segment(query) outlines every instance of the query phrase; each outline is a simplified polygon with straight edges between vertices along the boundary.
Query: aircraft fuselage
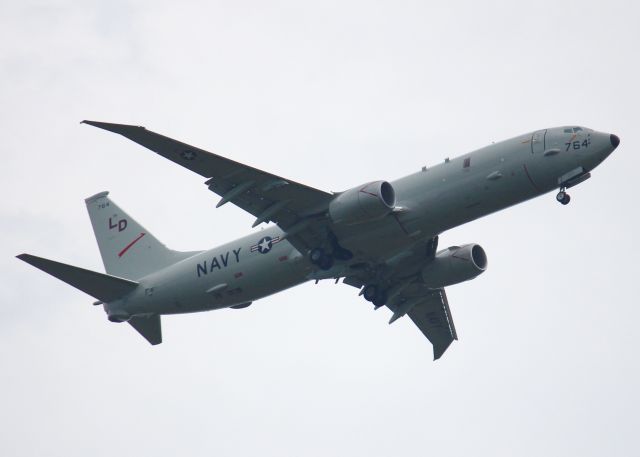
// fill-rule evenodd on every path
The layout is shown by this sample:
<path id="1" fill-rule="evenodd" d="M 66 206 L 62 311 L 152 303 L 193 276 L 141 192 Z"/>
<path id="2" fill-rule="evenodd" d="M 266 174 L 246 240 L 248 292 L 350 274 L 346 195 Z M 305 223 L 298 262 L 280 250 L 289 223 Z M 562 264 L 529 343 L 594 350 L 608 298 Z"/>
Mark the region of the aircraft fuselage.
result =
<path id="1" fill-rule="evenodd" d="M 353 252 L 356 261 L 361 256 L 376 257 L 383 261 L 447 230 L 489 214 L 565 186 L 569 187 L 583 179 L 616 148 L 618 139 L 614 136 L 579 127 L 558 127 L 521 135 L 460 156 L 391 182 L 396 193 L 396 210 L 382 219 L 352 226 L 336 225 L 331 227 L 343 246 Z M 147 313 L 166 314 L 194 312 L 243 305 L 309 280 L 344 276 L 340 270 L 347 267 L 339 262 L 330 271 L 317 274 L 309 260 L 285 239 L 285 233 L 276 225 L 215 248 L 202 252 L 140 279 L 141 286 L 123 299 L 105 304 L 107 313 L 125 312 L 130 315 Z"/>

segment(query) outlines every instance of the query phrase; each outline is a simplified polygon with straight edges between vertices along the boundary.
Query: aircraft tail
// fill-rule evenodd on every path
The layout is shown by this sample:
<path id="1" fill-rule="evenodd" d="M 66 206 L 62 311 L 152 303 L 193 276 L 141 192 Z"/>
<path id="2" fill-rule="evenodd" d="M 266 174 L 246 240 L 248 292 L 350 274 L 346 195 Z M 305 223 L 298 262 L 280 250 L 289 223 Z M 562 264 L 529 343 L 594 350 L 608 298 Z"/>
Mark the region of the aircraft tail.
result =
<path id="1" fill-rule="evenodd" d="M 21 254 L 16 257 L 39 269 L 100 300 L 97 304 L 103 303 L 111 321 L 122 322 L 117 315 L 115 319 L 108 309 L 108 303 L 122 298 L 139 286 L 138 282 L 81 268 L 28 254 Z M 127 322 L 151 344 L 156 345 L 162 343 L 161 320 L 160 315 L 125 317 Z"/>
<path id="2" fill-rule="evenodd" d="M 108 198 L 108 192 L 101 192 L 85 200 L 90 218 L 106 272 L 112 275 L 130 279 L 138 279 L 193 255 L 198 252 L 182 252 L 170 250 L 149 232 L 124 211 Z"/>

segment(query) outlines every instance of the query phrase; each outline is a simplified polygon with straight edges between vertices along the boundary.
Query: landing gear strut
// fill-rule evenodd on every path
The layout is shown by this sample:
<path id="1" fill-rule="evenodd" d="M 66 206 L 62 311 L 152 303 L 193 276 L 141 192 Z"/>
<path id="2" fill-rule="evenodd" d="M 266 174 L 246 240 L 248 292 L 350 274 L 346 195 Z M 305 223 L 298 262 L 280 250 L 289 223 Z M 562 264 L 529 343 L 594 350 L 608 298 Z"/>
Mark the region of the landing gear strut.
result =
<path id="1" fill-rule="evenodd" d="M 567 194 L 565 189 L 564 187 L 560 189 L 560 190 L 556 196 L 556 200 L 562 204 L 562 205 L 566 205 L 570 202 L 571 198 L 570 198 L 569 194 Z"/>
<path id="2" fill-rule="evenodd" d="M 332 255 L 336 260 L 343 261 L 347 261 L 353 259 L 353 253 L 347 249 L 343 248 L 338 242 L 338 241 L 334 234 L 330 234 L 330 242 L 332 250 Z"/>

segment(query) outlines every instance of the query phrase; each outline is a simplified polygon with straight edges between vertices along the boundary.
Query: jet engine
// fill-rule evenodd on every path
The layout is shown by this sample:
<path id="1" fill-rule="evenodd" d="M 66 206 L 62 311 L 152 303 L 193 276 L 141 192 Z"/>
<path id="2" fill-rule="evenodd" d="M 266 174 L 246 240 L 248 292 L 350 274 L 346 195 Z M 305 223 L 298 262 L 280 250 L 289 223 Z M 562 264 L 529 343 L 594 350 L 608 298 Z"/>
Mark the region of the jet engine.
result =
<path id="1" fill-rule="evenodd" d="M 381 218 L 392 212 L 396 201 L 395 192 L 391 184 L 385 181 L 375 181 L 354 188 L 341 193 L 332 200 L 329 206 L 329 215 L 332 222 L 336 224 L 353 225 L 373 221 Z"/>
<path id="2" fill-rule="evenodd" d="M 423 281 L 429 288 L 436 289 L 452 285 L 469 280 L 473 279 L 485 271 L 488 265 L 486 253 L 480 245 L 476 244 L 468 244 L 461 246 L 453 246 L 437 253 L 434 259 L 423 269 L 421 273 Z"/>

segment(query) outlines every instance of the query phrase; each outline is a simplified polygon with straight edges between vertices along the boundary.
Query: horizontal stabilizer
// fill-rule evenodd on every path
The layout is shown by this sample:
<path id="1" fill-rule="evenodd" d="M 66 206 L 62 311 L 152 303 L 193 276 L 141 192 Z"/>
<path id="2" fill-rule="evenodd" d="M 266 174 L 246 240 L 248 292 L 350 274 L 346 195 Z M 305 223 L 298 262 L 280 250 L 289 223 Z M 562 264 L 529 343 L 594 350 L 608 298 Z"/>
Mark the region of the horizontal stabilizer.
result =
<path id="1" fill-rule="evenodd" d="M 18 258 L 80 290 L 94 297 L 103 302 L 108 302 L 122 297 L 130 292 L 138 286 L 137 282 L 73 266 L 28 254 L 19 254 Z"/>
<path id="2" fill-rule="evenodd" d="M 140 316 L 135 316 L 128 320 L 128 323 L 137 331 L 152 345 L 156 345 L 162 343 L 161 320 L 159 314 L 146 317 Z"/>

